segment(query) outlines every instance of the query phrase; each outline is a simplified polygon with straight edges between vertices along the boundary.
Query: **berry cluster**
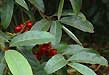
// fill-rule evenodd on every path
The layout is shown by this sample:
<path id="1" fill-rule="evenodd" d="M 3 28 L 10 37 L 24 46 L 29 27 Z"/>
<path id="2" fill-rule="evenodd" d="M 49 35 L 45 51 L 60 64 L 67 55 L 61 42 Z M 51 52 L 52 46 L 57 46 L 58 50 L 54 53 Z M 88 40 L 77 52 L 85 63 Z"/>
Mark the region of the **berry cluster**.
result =
<path id="1" fill-rule="evenodd" d="M 27 21 L 26 22 L 15 27 L 15 32 L 21 32 L 21 31 L 25 32 L 29 30 L 29 28 L 30 30 L 33 24 L 32 21 L 29 20 Z"/>
<path id="2" fill-rule="evenodd" d="M 39 49 L 38 47 L 39 50 L 37 52 L 33 52 L 33 53 L 38 60 L 41 60 L 41 58 L 43 55 L 51 57 L 57 54 L 57 50 L 53 48 L 52 47 L 50 43 L 45 44 L 39 45 Z"/>

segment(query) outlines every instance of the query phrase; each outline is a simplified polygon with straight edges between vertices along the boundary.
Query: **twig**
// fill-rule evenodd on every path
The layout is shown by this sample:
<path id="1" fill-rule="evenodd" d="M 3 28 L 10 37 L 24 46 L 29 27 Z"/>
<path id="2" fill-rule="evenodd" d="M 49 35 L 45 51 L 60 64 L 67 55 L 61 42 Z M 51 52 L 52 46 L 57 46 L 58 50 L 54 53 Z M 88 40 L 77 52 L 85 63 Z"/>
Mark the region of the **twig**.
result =
<path id="1" fill-rule="evenodd" d="M 96 69 L 94 70 L 97 71 L 100 69 L 101 65 L 98 65 Z"/>

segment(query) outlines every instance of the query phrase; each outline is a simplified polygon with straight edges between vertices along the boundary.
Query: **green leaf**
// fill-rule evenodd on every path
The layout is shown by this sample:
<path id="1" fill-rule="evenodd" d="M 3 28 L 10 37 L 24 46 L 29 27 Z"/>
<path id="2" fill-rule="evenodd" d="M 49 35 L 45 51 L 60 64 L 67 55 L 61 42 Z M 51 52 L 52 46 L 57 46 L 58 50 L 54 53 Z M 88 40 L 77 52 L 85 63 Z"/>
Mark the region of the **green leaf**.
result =
<path id="1" fill-rule="evenodd" d="M 35 69 L 34 75 L 48 75 L 46 71 L 44 69 L 46 62 L 41 63 L 43 64 L 39 63 L 41 64 Z M 42 73 L 41 74 L 41 72 L 42 72 Z"/>
<path id="2" fill-rule="evenodd" d="M 56 46 L 60 43 L 62 35 L 62 25 L 57 21 L 53 21 L 51 25 L 50 32 L 51 33 L 55 36 L 55 44 Z"/>
<path id="3" fill-rule="evenodd" d="M 64 26 L 63 25 L 63 29 L 74 41 L 79 44 L 82 45 L 82 44 L 76 36 L 68 29 Z"/>
<path id="4" fill-rule="evenodd" d="M 0 48 L 5 48 L 5 40 L 1 38 L 0 39 Z"/>
<path id="5" fill-rule="evenodd" d="M 92 70 L 86 66 L 78 63 L 69 63 L 71 64 L 67 64 L 79 72 L 84 75 L 96 75 L 96 73 Z"/>
<path id="6" fill-rule="evenodd" d="M 44 4 L 43 0 L 27 0 L 30 1 L 31 5 L 32 4 L 41 11 L 44 12 L 45 8 L 44 10 Z"/>
<path id="7" fill-rule="evenodd" d="M 33 69 L 34 67 L 37 68 L 39 68 L 37 67 L 42 65 L 40 63 L 39 60 L 36 59 L 33 54 L 31 50 L 33 50 L 28 48 L 30 47 L 26 46 L 24 47 L 20 47 L 18 48 L 17 46 L 18 50 L 21 50 L 24 57 L 27 59 Z M 33 47 L 32 46 L 32 48 L 33 48 Z"/>
<path id="8" fill-rule="evenodd" d="M 50 27 L 51 23 L 52 22 L 45 19 L 43 19 L 35 23 L 31 29 L 31 31 L 35 30 L 42 31 L 48 31 Z"/>
<path id="9" fill-rule="evenodd" d="M 4 58 L 4 52 L 2 51 L 0 51 L 0 62 L 3 62 Z M 1 49 L 0 48 L 0 50 L 1 50 Z"/>
<path id="10" fill-rule="evenodd" d="M 34 22 L 35 20 L 34 14 L 33 11 L 30 10 L 30 11 L 23 10 L 26 15 L 27 13 L 28 19 L 29 19 Z"/>
<path id="11" fill-rule="evenodd" d="M 9 37 L 4 33 L 1 31 L 0 32 L 0 46 L 3 48 L 5 48 L 5 42 L 8 42 Z"/>
<path id="12" fill-rule="evenodd" d="M 8 27 L 11 21 L 13 12 L 14 4 L 13 0 L 5 0 L 5 3 L 1 9 L 2 9 L 1 14 L 1 24 L 5 30 L 7 27 Z"/>
<path id="13" fill-rule="evenodd" d="M 93 53 L 84 52 L 80 52 L 72 56 L 67 60 L 70 61 L 75 62 L 86 63 L 95 64 L 106 65 L 107 66 L 108 65 L 108 61 L 103 57 L 97 54 Z"/>
<path id="14" fill-rule="evenodd" d="M 21 47 L 17 50 L 21 50 L 23 55 L 28 61 L 30 64 L 33 71 L 34 75 L 41 75 L 45 74 L 46 75 L 46 72 L 44 70 L 45 63 L 44 65 L 40 63 L 40 61 L 36 59 L 32 52 L 33 51 L 27 50 L 28 46 L 25 48 L 26 47 Z M 42 73 L 41 74 L 41 72 L 42 72 Z"/>
<path id="15" fill-rule="evenodd" d="M 99 55 L 99 53 L 95 50 L 88 48 L 83 48 L 82 46 L 78 45 L 69 45 L 68 47 L 64 49 L 64 53 L 62 54 L 67 55 L 72 55 L 76 54 L 80 52 L 84 52 L 95 53 Z"/>
<path id="16" fill-rule="evenodd" d="M 70 0 L 74 13 L 78 14 L 81 8 L 82 0 Z"/>
<path id="17" fill-rule="evenodd" d="M 68 47 L 64 49 L 64 53 L 62 54 L 72 55 L 76 54 L 82 51 L 85 51 L 83 50 L 84 48 L 82 46 L 78 45 L 68 45 L 70 46 L 66 46 Z"/>
<path id="18" fill-rule="evenodd" d="M 75 15 L 68 17 L 63 17 L 61 20 L 62 23 L 69 25 L 78 29 L 82 31 L 87 32 L 93 33 L 94 31 L 94 27 L 93 26 L 89 21 L 85 20 L 78 16 L 73 16 Z"/>
<path id="19" fill-rule="evenodd" d="M 64 2 L 64 0 L 60 0 L 59 7 L 58 6 L 58 11 L 57 16 L 58 14 L 58 21 L 60 18 L 62 13 Z"/>
<path id="20" fill-rule="evenodd" d="M 5 67 L 5 64 L 1 63 L 0 64 L 0 75 L 3 75 Z"/>
<path id="21" fill-rule="evenodd" d="M 79 12 L 77 16 L 81 18 L 83 21 L 87 20 L 85 15 L 81 12 Z"/>
<path id="22" fill-rule="evenodd" d="M 64 43 L 62 43 L 58 45 L 56 49 L 57 49 L 58 53 L 63 53 L 65 49 L 69 47 L 70 46 Z"/>
<path id="23" fill-rule="evenodd" d="M 41 70 L 37 72 L 33 75 L 48 75 L 45 71 Z"/>
<path id="24" fill-rule="evenodd" d="M 8 41 L 9 38 L 4 32 L 0 31 L 0 38 L 5 39 L 3 40 Z"/>
<path id="25" fill-rule="evenodd" d="M 12 45 L 10 46 L 27 46 L 37 44 L 41 44 L 54 41 L 54 39 L 55 39 L 53 35 L 48 32 L 42 31 L 30 31 L 26 32 L 17 36 L 12 39 L 10 44 Z"/>
<path id="26" fill-rule="evenodd" d="M 16 2 L 17 3 L 26 9 L 29 10 L 27 5 L 25 1 L 26 0 L 15 0 Z"/>
<path id="27" fill-rule="evenodd" d="M 68 10 L 64 11 L 63 10 L 62 16 L 76 16 L 74 15 L 76 14 L 71 12 L 73 11 Z M 75 15 L 77 16 L 84 20 L 86 20 L 86 19 L 85 15 L 81 12 L 79 12 L 78 15 Z"/>
<path id="28" fill-rule="evenodd" d="M 67 63 L 67 62 L 62 55 L 58 54 L 54 56 L 50 59 L 49 59 L 44 68 L 47 73 L 50 74 L 51 74 L 65 66 Z"/>
<path id="29" fill-rule="evenodd" d="M 31 67 L 28 62 L 23 55 L 22 55 L 18 52 L 14 50 L 9 50 L 5 52 L 5 59 L 7 63 L 9 68 L 13 75 L 33 75 Z"/>

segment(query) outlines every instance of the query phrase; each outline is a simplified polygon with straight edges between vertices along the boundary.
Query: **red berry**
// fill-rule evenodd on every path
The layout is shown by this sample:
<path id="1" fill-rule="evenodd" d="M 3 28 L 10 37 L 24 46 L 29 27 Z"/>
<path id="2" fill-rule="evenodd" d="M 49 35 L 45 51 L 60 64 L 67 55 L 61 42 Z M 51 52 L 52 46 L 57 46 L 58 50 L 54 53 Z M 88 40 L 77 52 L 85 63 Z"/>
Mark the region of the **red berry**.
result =
<path id="1" fill-rule="evenodd" d="M 22 28 L 21 26 L 17 26 L 16 28 L 15 26 L 15 32 L 19 32 L 23 29 Z"/>
<path id="2" fill-rule="evenodd" d="M 51 56 L 53 56 L 57 54 L 57 50 L 55 49 L 50 49 L 49 54 Z"/>
<path id="3" fill-rule="evenodd" d="M 23 28 L 24 28 L 24 24 L 20 24 L 20 27 Z"/>
<path id="4" fill-rule="evenodd" d="M 45 54 L 48 50 L 45 48 L 41 48 L 40 51 L 43 53 L 41 54 Z"/>
<path id="5" fill-rule="evenodd" d="M 42 53 L 43 54 L 47 53 L 50 48 L 51 48 L 51 44 L 49 43 L 45 44 L 41 45 L 40 44 L 39 49 Z"/>
<path id="6" fill-rule="evenodd" d="M 28 28 L 31 28 L 33 24 L 32 25 L 32 21 L 28 20 L 30 21 L 26 21 L 28 22 L 26 23 Z"/>
<path id="7" fill-rule="evenodd" d="M 50 49 L 51 48 L 51 44 L 49 43 L 45 43 L 47 44 L 40 45 L 39 48 L 43 48 Z"/>
<path id="8" fill-rule="evenodd" d="M 27 25 L 28 28 L 31 28 L 32 27 L 32 23 L 29 22 Z"/>
<path id="9" fill-rule="evenodd" d="M 40 60 L 41 60 L 41 58 L 42 54 L 38 51 L 38 52 L 34 54 L 37 59 Z"/>

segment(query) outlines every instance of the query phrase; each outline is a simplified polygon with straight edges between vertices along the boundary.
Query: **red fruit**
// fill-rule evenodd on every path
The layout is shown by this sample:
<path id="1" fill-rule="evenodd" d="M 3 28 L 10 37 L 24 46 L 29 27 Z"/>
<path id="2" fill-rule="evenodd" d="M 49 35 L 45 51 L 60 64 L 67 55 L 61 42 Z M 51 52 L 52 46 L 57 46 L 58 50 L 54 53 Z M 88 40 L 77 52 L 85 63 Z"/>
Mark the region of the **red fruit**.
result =
<path id="1" fill-rule="evenodd" d="M 45 44 L 41 45 L 40 44 L 39 49 L 42 53 L 43 54 L 47 53 L 50 48 L 51 48 L 51 44 L 49 43 Z"/>
<path id="2" fill-rule="evenodd" d="M 55 49 L 50 49 L 49 54 L 51 56 L 53 56 L 57 54 L 57 50 Z"/>
<path id="3" fill-rule="evenodd" d="M 28 22 L 26 23 L 28 28 L 31 28 L 32 26 L 32 21 L 28 20 L 30 21 L 26 21 Z"/>
<path id="4" fill-rule="evenodd" d="M 44 48 L 40 48 L 41 53 L 44 54 L 48 52 L 48 49 Z"/>
<path id="5" fill-rule="evenodd" d="M 23 30 L 24 27 L 24 24 L 20 24 L 20 26 Z"/>
<path id="6" fill-rule="evenodd" d="M 20 26 L 16 26 L 15 28 L 15 32 L 20 32 L 22 29 L 22 27 Z"/>
<path id="7" fill-rule="evenodd" d="M 51 48 L 51 44 L 49 43 L 45 43 L 47 44 L 43 44 L 39 46 L 40 49 L 44 48 L 49 49 Z"/>

